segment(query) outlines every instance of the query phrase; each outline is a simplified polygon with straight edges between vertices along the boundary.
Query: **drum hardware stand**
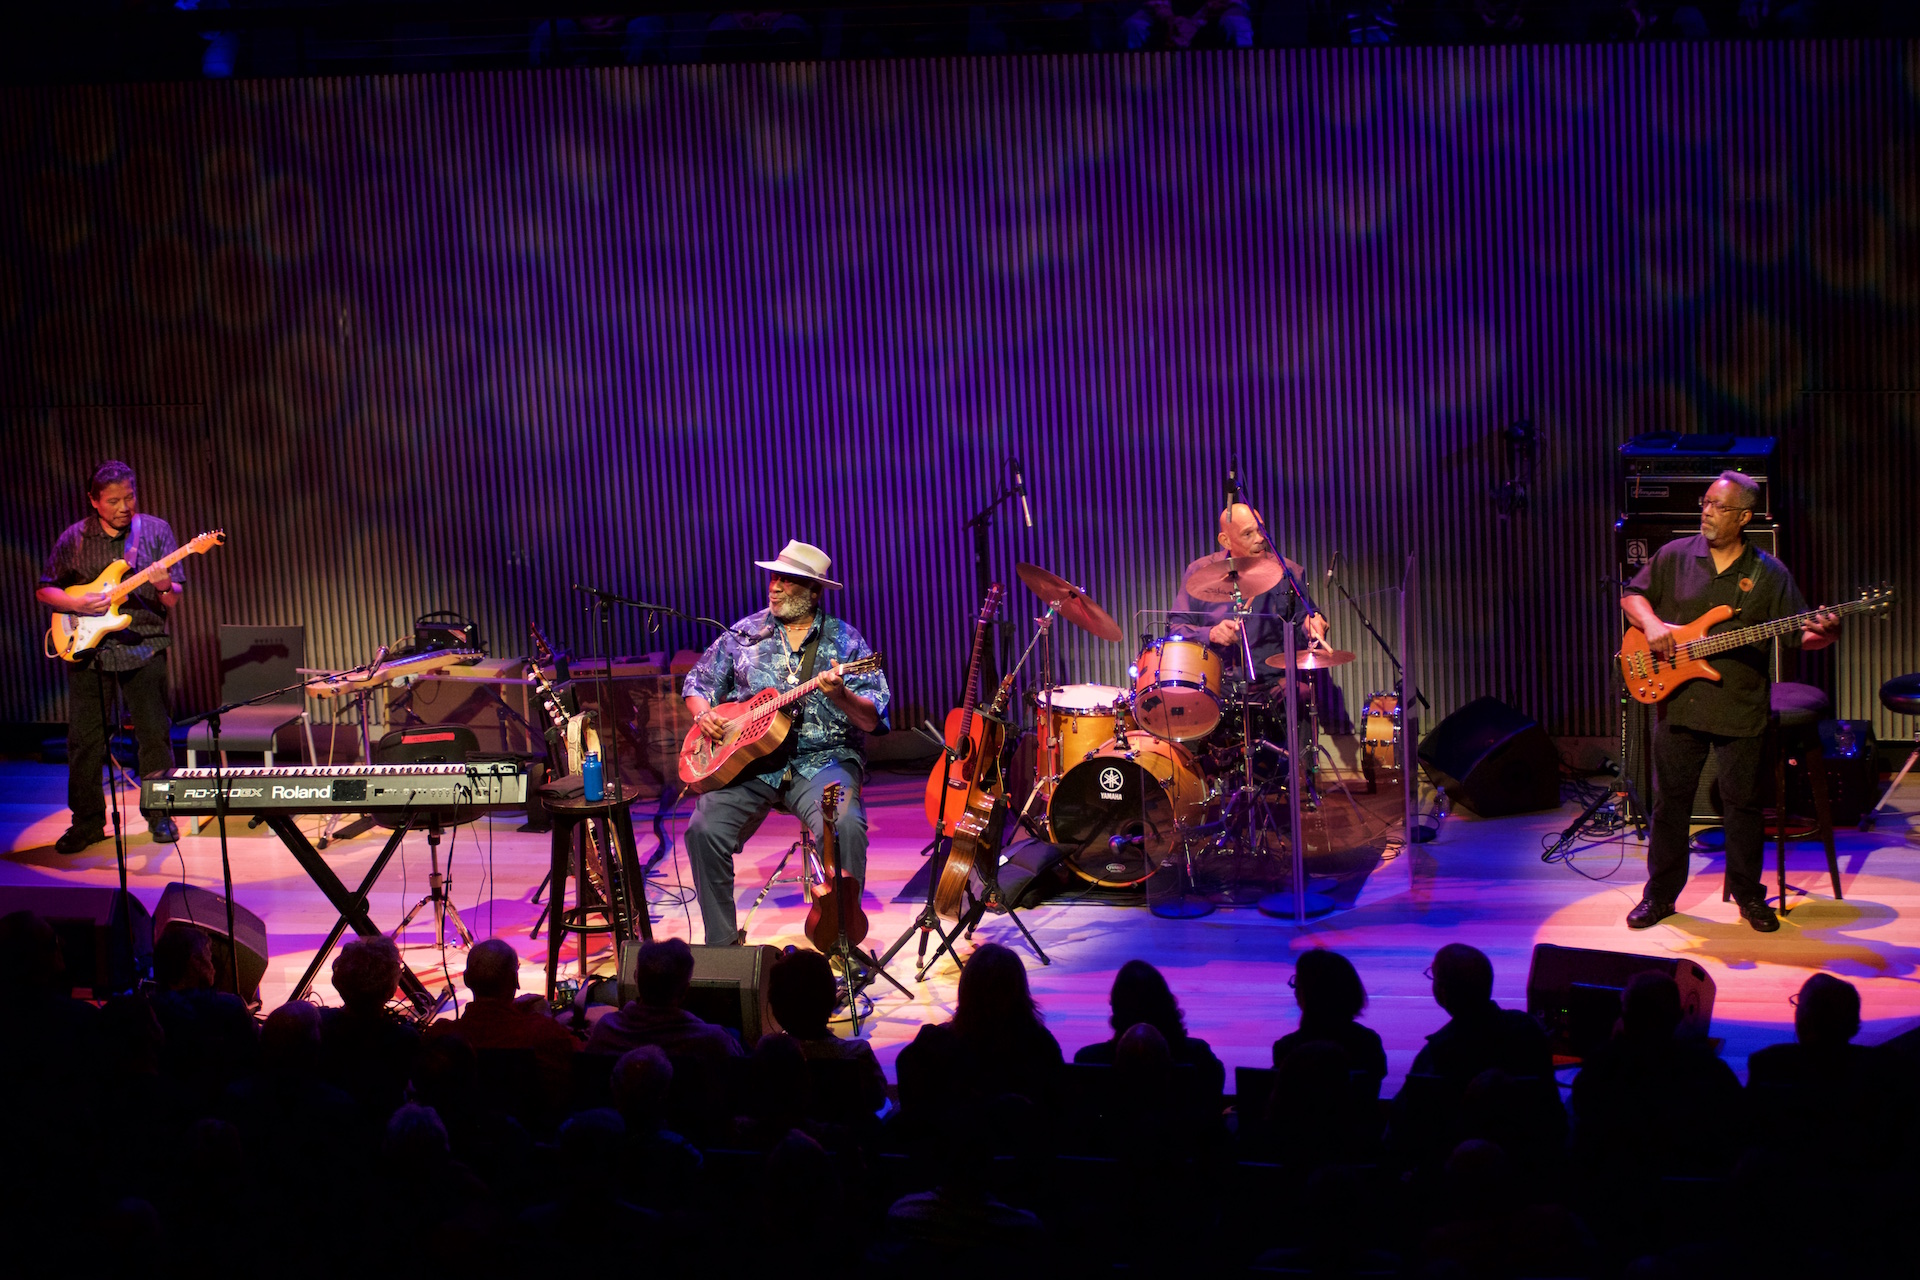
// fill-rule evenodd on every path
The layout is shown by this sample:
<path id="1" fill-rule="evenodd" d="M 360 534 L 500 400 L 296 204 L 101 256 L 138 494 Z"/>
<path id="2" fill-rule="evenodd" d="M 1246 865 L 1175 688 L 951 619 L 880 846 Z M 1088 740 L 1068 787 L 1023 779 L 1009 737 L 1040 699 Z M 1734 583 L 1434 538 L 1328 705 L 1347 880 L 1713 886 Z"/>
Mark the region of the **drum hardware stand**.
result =
<path id="1" fill-rule="evenodd" d="M 917 932 L 919 938 L 916 965 L 916 980 L 924 980 L 928 932 L 940 935 L 944 949 L 960 931 L 957 923 L 952 935 L 948 934 L 935 907 L 935 898 L 947 855 L 942 843 L 950 838 L 945 836 L 947 799 L 951 794 L 951 771 L 959 753 L 947 746 L 942 734 L 935 731 L 930 720 L 914 728 L 915 732 L 931 741 L 945 758 L 943 763 L 941 819 L 928 843 L 919 852 L 928 862 L 928 877 L 925 901 L 915 917 L 876 963 L 882 970 Z"/>
<path id="2" fill-rule="evenodd" d="M 1329 568 L 1329 579 L 1392 666 L 1395 677 L 1395 686 L 1401 709 L 1401 732 L 1399 769 L 1418 768 L 1413 733 L 1408 729 L 1415 722 L 1405 697 L 1404 668 L 1395 650 L 1380 633 L 1342 582 L 1333 576 L 1333 565 L 1339 559 L 1337 551 Z M 1436 824 L 1430 828 L 1417 820 L 1410 825 L 1415 843 L 1427 843 L 1438 837 L 1438 819 L 1444 819 L 1444 810 L 1436 808 Z M 1431 710 L 1430 704 L 1423 691 L 1415 688 L 1412 695 L 1422 709 Z"/>
<path id="3" fill-rule="evenodd" d="M 805 867 L 791 877 L 782 875 L 790 859 L 807 845 L 808 831 L 803 827 L 802 834 L 791 843 L 774 869 L 762 886 L 750 907 L 746 917 L 737 930 L 736 943 L 744 944 L 748 935 L 748 927 L 755 914 L 776 884 L 804 883 L 806 878 Z"/>
<path id="4" fill-rule="evenodd" d="M 969 518 L 964 526 L 973 536 L 978 597 L 985 597 L 995 579 L 990 568 L 989 535 L 998 507 L 1016 498 L 1021 499 L 1024 510 L 1025 494 L 1017 463 L 1015 463 L 1016 481 L 998 491 L 982 509 Z M 992 623 L 994 643 L 983 656 L 982 673 L 983 685 L 989 687 L 998 682 L 1004 662 L 1005 638 L 1011 623 L 997 620 Z M 1031 528 L 1031 520 L 1029 515 L 1026 522 Z"/>

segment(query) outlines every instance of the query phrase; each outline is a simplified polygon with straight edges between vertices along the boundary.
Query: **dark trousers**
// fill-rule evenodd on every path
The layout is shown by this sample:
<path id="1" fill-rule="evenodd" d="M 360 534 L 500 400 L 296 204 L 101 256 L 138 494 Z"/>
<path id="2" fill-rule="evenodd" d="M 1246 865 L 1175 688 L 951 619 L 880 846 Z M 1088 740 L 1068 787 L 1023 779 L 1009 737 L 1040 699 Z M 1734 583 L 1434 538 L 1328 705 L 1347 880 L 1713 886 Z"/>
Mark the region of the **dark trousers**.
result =
<path id="1" fill-rule="evenodd" d="M 173 765 L 170 716 L 166 702 L 168 667 L 165 649 L 143 666 L 126 672 L 103 672 L 92 662 L 69 665 L 68 799 L 75 827 L 104 828 L 106 812 L 102 786 L 102 769 L 106 761 L 109 725 L 119 708 L 116 689 L 134 723 L 139 771 L 142 777 L 165 771 Z"/>
<path id="2" fill-rule="evenodd" d="M 867 821 L 862 800 L 860 771 L 836 761 L 809 778 L 796 777 L 777 788 L 752 776 L 700 796 L 685 835 L 707 945 L 732 945 L 738 930 L 734 864 L 735 855 L 776 806 L 794 815 L 819 839 L 823 826 L 820 798 L 827 785 L 838 781 L 846 787 L 836 826 L 838 865 L 845 874 L 864 881 L 867 849 Z"/>
<path id="3" fill-rule="evenodd" d="M 1764 831 L 1762 808 L 1764 737 L 1725 737 L 1661 723 L 1654 731 L 1653 756 L 1656 792 L 1648 851 L 1648 895 L 1662 901 L 1674 901 L 1684 888 L 1688 877 L 1689 826 L 1694 797 L 1710 751 L 1714 756 L 1723 817 L 1727 885 L 1736 901 L 1749 901 L 1766 897 L 1762 883 Z"/>

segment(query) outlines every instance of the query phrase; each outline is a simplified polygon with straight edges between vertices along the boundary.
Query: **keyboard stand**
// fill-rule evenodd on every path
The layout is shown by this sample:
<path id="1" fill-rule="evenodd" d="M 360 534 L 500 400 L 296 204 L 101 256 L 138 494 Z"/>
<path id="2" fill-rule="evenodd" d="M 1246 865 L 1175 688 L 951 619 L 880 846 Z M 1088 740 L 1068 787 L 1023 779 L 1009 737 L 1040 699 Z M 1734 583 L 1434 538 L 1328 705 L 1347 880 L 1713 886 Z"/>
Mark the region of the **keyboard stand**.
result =
<path id="1" fill-rule="evenodd" d="M 349 924 L 360 937 L 381 936 L 367 911 L 368 896 L 400 845 L 410 823 L 404 814 L 363 879 L 358 890 L 351 892 L 308 840 L 291 813 L 269 813 L 263 819 L 341 915 L 289 997 L 289 1001 L 304 999 L 311 989 L 319 971 Z M 436 1014 L 445 997 L 432 994 L 403 961 L 399 985 L 414 1009 L 416 1022 L 425 1023 Z"/>

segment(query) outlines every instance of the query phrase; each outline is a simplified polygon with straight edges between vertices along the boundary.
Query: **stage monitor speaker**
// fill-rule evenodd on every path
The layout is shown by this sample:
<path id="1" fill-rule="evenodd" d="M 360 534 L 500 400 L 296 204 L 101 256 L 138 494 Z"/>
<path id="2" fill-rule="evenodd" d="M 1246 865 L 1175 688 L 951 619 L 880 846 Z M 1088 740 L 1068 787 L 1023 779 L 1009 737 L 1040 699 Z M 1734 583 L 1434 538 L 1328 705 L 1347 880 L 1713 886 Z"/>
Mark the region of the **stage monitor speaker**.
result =
<path id="1" fill-rule="evenodd" d="M 1451 799 L 1485 818 L 1560 806 L 1560 762 L 1557 748 L 1536 721 L 1489 695 L 1466 704 L 1445 719 L 1419 743 L 1418 757 Z"/>
<path id="2" fill-rule="evenodd" d="M 169 927 L 192 928 L 206 933 L 211 941 L 216 990 L 238 995 L 249 1002 L 256 1002 L 269 957 L 267 933 L 262 919 L 236 902 L 233 908 L 234 932 L 238 942 L 239 992 L 233 989 L 233 944 L 227 936 L 227 901 L 223 896 L 199 887 L 175 881 L 166 887 L 153 915 L 153 934 L 158 939 Z"/>
<path id="3" fill-rule="evenodd" d="M 782 949 L 769 945 L 737 946 L 693 945 L 694 969 L 691 987 L 683 1007 L 703 1020 L 734 1029 L 747 1049 L 751 1050 L 763 1034 L 781 1029 L 767 1003 L 767 976 L 783 955 Z M 618 998 L 622 1005 L 637 998 L 636 964 L 641 941 L 627 941 L 621 949 L 618 971 Z"/>
<path id="4" fill-rule="evenodd" d="M 24 910 L 35 912 L 52 926 L 59 942 L 65 966 L 65 979 L 75 991 L 84 990 L 99 1000 L 114 992 L 130 990 L 151 971 L 153 921 L 145 905 L 130 894 L 109 886 L 67 885 L 16 885 L 0 887 L 0 916 Z M 127 928 L 129 911 L 132 925 L 131 951 Z"/>
<path id="5" fill-rule="evenodd" d="M 1547 1029 L 1555 1052 L 1585 1057 L 1610 1037 L 1628 981 L 1638 973 L 1650 971 L 1671 975 L 1681 991 L 1682 1022 L 1678 1035 L 1704 1037 L 1709 1033 L 1716 989 L 1712 978 L 1697 962 L 1677 957 L 1656 957 L 1539 943 L 1533 951 L 1527 987 L 1527 1008 Z"/>

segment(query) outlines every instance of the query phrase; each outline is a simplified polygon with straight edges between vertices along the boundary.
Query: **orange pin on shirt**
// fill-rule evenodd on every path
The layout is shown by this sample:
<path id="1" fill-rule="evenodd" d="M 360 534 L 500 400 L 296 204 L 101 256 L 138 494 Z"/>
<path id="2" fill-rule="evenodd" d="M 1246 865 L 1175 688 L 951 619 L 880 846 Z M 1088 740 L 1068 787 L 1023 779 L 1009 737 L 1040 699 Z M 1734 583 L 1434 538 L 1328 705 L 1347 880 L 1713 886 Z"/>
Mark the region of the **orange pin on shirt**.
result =
<path id="1" fill-rule="evenodd" d="M 1739 581 L 1739 588 L 1743 593 L 1751 591 L 1755 585 L 1751 578 L 1742 577 Z"/>

